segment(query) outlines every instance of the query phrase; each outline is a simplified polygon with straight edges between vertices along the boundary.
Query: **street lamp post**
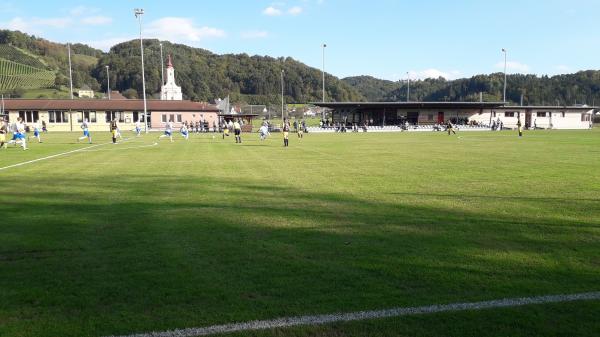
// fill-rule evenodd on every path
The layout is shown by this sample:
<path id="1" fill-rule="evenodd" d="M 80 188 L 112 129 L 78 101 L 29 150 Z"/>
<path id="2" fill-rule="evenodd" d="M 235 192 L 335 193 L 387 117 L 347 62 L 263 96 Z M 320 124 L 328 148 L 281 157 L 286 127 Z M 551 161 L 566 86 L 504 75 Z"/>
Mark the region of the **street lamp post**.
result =
<path id="1" fill-rule="evenodd" d="M 282 68 L 281 73 L 281 99 L 282 117 L 282 125 L 283 127 L 284 115 L 284 71 Z"/>
<path id="2" fill-rule="evenodd" d="M 109 101 L 111 99 L 110 94 L 110 78 L 109 69 L 109 65 L 106 65 L 107 81 L 107 96 Z"/>
<path id="3" fill-rule="evenodd" d="M 160 43 L 160 48 L 161 66 L 161 90 L 163 85 L 164 87 L 165 82 L 164 81 L 164 68 L 163 51 L 163 45 L 164 44 Z"/>
<path id="4" fill-rule="evenodd" d="M 506 99 L 507 81 L 507 50 L 503 48 L 502 51 L 504 54 L 504 84 L 503 97 L 503 101 L 506 105 Z"/>
<path id="5" fill-rule="evenodd" d="M 140 40 L 141 57 L 142 73 L 142 82 L 143 88 L 142 94 L 143 96 L 144 114 L 145 133 L 148 133 L 148 123 L 146 93 L 145 81 L 144 60 L 143 42 L 142 35 L 142 17 L 144 13 L 144 10 L 137 7 L 134 11 L 135 17 L 139 20 Z"/>
<path id="6" fill-rule="evenodd" d="M 411 101 L 410 100 L 410 74 L 409 72 L 405 73 L 407 74 L 407 102 Z"/>

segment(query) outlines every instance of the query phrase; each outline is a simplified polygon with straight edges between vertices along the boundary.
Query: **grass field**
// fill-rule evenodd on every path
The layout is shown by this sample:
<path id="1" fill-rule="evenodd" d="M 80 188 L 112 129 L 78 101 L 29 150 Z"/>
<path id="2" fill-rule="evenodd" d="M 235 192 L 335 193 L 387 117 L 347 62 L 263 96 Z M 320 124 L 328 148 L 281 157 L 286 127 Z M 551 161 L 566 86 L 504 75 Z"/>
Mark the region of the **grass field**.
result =
<path id="1" fill-rule="evenodd" d="M 261 144 L 256 134 L 244 135 L 244 144 L 194 134 L 187 143 L 176 135 L 174 144 L 164 141 L 152 147 L 158 133 L 114 145 L 101 145 L 82 151 L 0 171 L 0 336 L 100 336 L 164 330 L 308 314 L 319 314 L 544 295 L 600 291 L 600 131 L 531 131 L 521 140 L 512 132 L 464 133 L 449 137 L 443 133 L 347 134 L 309 134 L 301 141 L 291 137 L 289 148 L 283 148 L 279 134 Z M 449 313 L 234 334 L 242 336 L 598 336 L 600 301 L 577 302 Z M 78 134 L 57 133 L 46 135 L 43 144 L 32 143 L 29 152 L 14 148 L 0 151 L 0 167 L 90 146 L 75 141 Z M 94 133 L 96 145 L 110 141 L 107 133 Z"/>

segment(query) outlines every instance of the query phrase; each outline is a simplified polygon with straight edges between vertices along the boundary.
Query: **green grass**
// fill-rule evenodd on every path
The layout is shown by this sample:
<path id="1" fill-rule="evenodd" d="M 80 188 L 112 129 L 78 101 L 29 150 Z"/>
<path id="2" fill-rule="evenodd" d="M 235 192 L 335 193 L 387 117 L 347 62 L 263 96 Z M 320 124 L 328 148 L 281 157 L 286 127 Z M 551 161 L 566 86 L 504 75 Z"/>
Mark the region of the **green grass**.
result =
<path id="1" fill-rule="evenodd" d="M 519 140 L 513 132 L 460 133 L 461 138 L 440 133 L 352 134 L 309 134 L 301 142 L 291 137 L 289 148 L 283 148 L 279 133 L 261 144 L 256 134 L 246 135 L 243 145 L 194 134 L 189 141 L 163 142 L 154 147 L 134 148 L 154 142 L 158 133 L 117 145 L 108 145 L 0 172 L 0 336 L 97 336 L 172 329 L 296 315 L 352 311 L 600 290 L 600 131 L 588 131 L 536 131 Z M 592 301 L 420 316 L 239 334 L 245 336 L 597 336 L 600 301 Z M 46 135 L 43 144 L 32 144 L 29 152 L 13 148 L 0 151 L 0 167 L 88 146 L 74 142 L 78 134 L 59 133 Z M 95 142 L 109 142 L 108 133 L 94 133 Z"/>

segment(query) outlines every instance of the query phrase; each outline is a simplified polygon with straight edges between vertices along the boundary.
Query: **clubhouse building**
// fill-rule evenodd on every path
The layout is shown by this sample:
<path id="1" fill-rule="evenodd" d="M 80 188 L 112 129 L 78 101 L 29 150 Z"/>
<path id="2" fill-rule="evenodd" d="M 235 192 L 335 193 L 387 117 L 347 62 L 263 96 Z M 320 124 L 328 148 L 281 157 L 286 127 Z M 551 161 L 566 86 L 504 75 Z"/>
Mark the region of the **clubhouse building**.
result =
<path id="1" fill-rule="evenodd" d="M 108 131 L 110 121 L 116 118 L 122 130 L 133 129 L 136 122 L 146 122 L 149 128 L 162 130 L 168 121 L 172 122 L 175 128 L 180 127 L 182 123 L 186 122 L 190 123 L 203 122 L 210 128 L 219 123 L 220 119 L 219 111 L 216 106 L 204 103 L 181 100 L 147 100 L 147 120 L 144 119 L 144 101 L 137 99 L 119 99 L 115 100 L 97 99 L 4 99 L 4 106 L 5 114 L 11 122 L 16 121 L 17 117 L 22 117 L 26 124 L 45 121 L 49 131 L 80 131 L 80 124 L 84 119 L 88 119 L 90 131 Z"/>
<path id="2" fill-rule="evenodd" d="M 487 128 L 501 123 L 504 128 L 516 128 L 518 119 L 525 128 L 558 129 L 589 129 L 591 125 L 595 107 L 581 106 L 510 106 L 500 102 L 335 102 L 327 103 L 314 103 L 312 104 L 331 110 L 331 120 L 334 124 L 368 126 L 384 127 L 405 126 L 408 122 L 409 126 L 425 128 L 447 123 L 449 120 L 455 124 L 472 126 L 480 128 Z"/>

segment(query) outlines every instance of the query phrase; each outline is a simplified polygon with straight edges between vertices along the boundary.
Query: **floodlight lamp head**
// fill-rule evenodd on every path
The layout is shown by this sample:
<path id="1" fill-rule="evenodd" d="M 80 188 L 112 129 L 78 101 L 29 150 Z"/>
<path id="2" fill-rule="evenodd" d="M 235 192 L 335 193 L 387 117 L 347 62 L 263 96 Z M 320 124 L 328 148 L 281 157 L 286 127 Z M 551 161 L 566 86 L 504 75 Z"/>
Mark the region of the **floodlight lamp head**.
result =
<path id="1" fill-rule="evenodd" d="M 137 19 L 138 15 L 139 16 L 144 14 L 144 10 L 140 8 L 136 8 L 134 9 L 134 13 Z"/>

